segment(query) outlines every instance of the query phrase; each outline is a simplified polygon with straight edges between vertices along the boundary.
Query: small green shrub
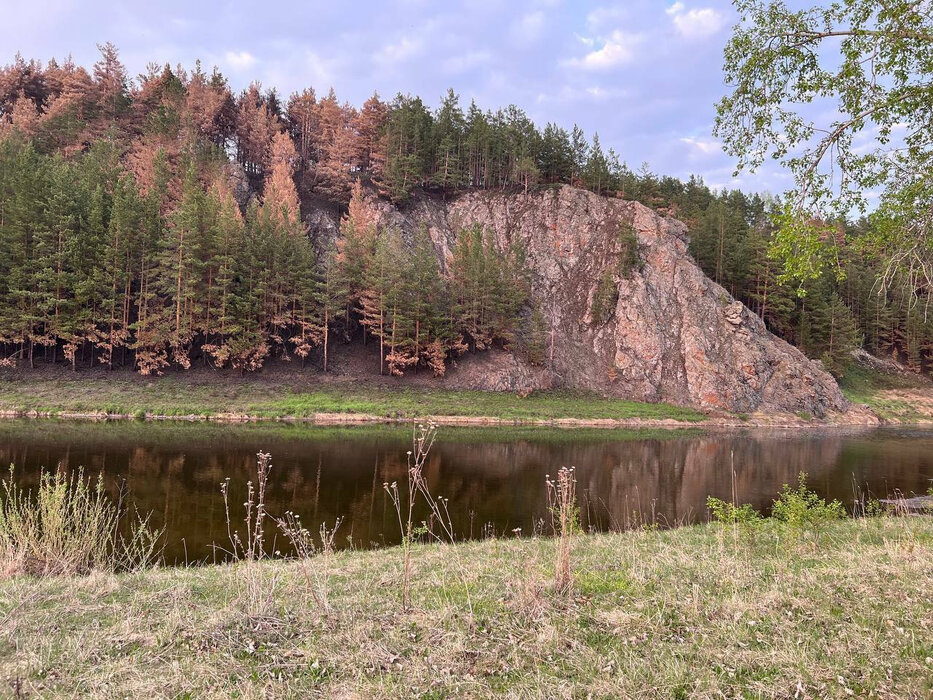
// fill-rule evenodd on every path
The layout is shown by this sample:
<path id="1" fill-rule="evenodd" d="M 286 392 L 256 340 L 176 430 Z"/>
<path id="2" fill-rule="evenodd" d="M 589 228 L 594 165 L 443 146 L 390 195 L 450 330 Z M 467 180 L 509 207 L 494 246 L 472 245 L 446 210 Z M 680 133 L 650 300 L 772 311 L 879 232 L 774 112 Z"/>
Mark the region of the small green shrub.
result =
<path id="1" fill-rule="evenodd" d="M 521 326 L 515 346 L 519 353 L 532 365 L 543 366 L 547 363 L 550 335 L 548 324 L 539 308 L 533 308 L 530 313 L 524 315 L 521 321 Z"/>
<path id="2" fill-rule="evenodd" d="M 876 517 L 880 516 L 884 513 L 884 509 L 879 499 L 869 499 L 862 504 L 862 513 L 864 517 Z"/>
<path id="3" fill-rule="evenodd" d="M 618 266 L 619 275 L 624 279 L 629 279 L 634 271 L 642 269 L 643 265 L 640 254 L 637 234 L 634 228 L 630 225 L 623 225 L 620 230 L 619 237 L 621 248 L 620 256 Z"/>
<path id="4" fill-rule="evenodd" d="M 747 503 L 740 506 L 710 496 L 707 499 L 707 507 L 711 513 L 713 520 L 717 522 L 732 524 L 753 524 L 761 519 L 760 513 Z"/>
<path id="5" fill-rule="evenodd" d="M 594 324 L 602 325 L 608 321 L 614 313 L 619 296 L 619 292 L 612 269 L 608 268 L 603 271 L 598 283 L 593 298 L 591 309 L 591 316 Z"/>
<path id="6" fill-rule="evenodd" d="M 772 517 L 793 527 L 804 527 L 841 519 L 846 515 L 845 509 L 842 503 L 837 500 L 827 502 L 814 492 L 809 490 L 806 485 L 806 473 L 800 472 L 798 486 L 794 489 L 785 483 L 779 498 L 773 502 L 772 511 Z"/>

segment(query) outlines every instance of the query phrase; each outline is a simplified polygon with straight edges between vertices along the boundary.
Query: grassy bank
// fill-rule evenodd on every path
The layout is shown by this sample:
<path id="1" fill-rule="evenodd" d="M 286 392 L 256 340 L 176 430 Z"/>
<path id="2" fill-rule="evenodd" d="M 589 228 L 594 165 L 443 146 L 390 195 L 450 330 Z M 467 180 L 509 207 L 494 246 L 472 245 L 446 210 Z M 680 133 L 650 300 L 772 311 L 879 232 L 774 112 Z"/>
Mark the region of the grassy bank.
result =
<path id="1" fill-rule="evenodd" d="M 839 382 L 840 387 L 847 399 L 855 403 L 866 404 L 880 417 L 886 421 L 898 423 L 912 423 L 933 421 L 933 382 L 927 377 L 906 372 L 887 372 L 869 368 L 852 363 L 845 371 Z"/>
<path id="2" fill-rule="evenodd" d="M 928 698 L 933 690 L 933 517 L 845 520 L 800 530 L 769 520 L 749 530 L 716 524 L 679 529 L 576 537 L 572 557 L 574 592 L 566 598 L 552 592 L 554 540 L 497 540 L 451 546 L 424 546 L 413 549 L 412 609 L 400 605 L 401 551 L 339 552 L 310 560 L 311 573 L 297 563 L 274 562 L 61 579 L 11 579 L 0 585 L 0 673 L 9 685 L 2 692 L 53 696 L 437 698 L 452 697 L 796 697 Z"/>
<path id="3" fill-rule="evenodd" d="M 317 414 L 355 414 L 397 419 L 422 416 L 485 417 L 513 420 L 577 419 L 582 420 L 670 420 L 699 422 L 706 416 L 692 409 L 666 404 L 648 404 L 616 399 L 605 399 L 594 394 L 575 392 L 539 392 L 524 397 L 511 393 L 451 390 L 387 383 L 382 380 L 367 382 L 316 381 L 296 372 L 244 378 L 212 372 L 175 373 L 160 377 L 142 377 L 126 371 L 108 372 L 102 370 L 74 374 L 64 371 L 23 373 L 0 375 L 0 411 L 52 413 L 108 413 L 125 415 L 196 416 L 242 415 L 263 418 L 309 418 Z"/>

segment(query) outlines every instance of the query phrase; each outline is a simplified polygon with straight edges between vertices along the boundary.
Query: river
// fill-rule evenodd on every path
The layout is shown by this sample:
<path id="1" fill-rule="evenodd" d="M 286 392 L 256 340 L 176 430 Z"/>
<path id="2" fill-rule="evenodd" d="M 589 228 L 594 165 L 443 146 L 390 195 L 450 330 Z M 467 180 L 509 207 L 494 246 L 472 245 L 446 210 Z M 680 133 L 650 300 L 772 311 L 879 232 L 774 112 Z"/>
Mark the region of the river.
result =
<path id="1" fill-rule="evenodd" d="M 851 506 L 858 492 L 880 498 L 895 493 L 924 494 L 933 483 L 933 429 L 887 428 L 865 430 L 617 431 L 499 428 L 441 428 L 424 470 L 431 493 L 448 499 L 457 537 L 511 536 L 549 531 L 545 479 L 563 466 L 575 466 L 581 523 L 587 529 L 623 528 L 646 525 L 669 526 L 707 520 L 706 498 L 710 495 L 767 510 L 784 483 L 795 483 L 801 471 L 806 472 L 811 489 Z M 86 473 L 104 472 L 107 488 L 116 494 L 122 482 L 136 508 L 164 530 L 166 563 L 211 562 L 223 556 L 213 545 L 229 546 L 220 484 L 229 477 L 234 528 L 241 523 L 246 482 L 254 477 L 257 451 L 272 453 L 272 467 L 265 506 L 271 514 L 297 512 L 310 529 L 342 519 L 336 545 L 363 548 L 398 543 L 400 536 L 397 518 L 383 486 L 386 482 L 406 483 L 406 453 L 411 447 L 412 429 L 398 426 L 326 427 L 280 424 L 231 425 L 146 422 L 89 423 L 47 420 L 11 420 L 0 423 L 0 464 L 15 464 L 16 481 L 34 487 L 42 468 L 85 468 Z M 269 550 L 286 548 L 282 539 L 268 542 Z"/>

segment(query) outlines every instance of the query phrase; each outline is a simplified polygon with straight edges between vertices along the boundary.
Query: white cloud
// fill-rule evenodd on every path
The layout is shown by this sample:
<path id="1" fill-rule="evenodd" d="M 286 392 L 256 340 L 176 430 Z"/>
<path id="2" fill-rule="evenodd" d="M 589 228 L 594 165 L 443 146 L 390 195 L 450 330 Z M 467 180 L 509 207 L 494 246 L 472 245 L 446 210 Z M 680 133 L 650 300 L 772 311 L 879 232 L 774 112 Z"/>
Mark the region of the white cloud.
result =
<path id="1" fill-rule="evenodd" d="M 224 56 L 225 62 L 235 70 L 240 71 L 248 69 L 255 65 L 257 59 L 253 55 L 246 51 L 227 51 Z"/>
<path id="2" fill-rule="evenodd" d="M 631 61 L 635 57 L 637 49 L 642 42 L 644 37 L 638 34 L 632 34 L 616 30 L 603 42 L 602 48 L 593 50 L 581 58 L 569 60 L 569 65 L 588 70 L 607 70 Z M 587 39 L 581 38 L 585 44 Z"/>
<path id="3" fill-rule="evenodd" d="M 686 137 L 680 139 L 681 142 L 688 145 L 696 152 L 705 156 L 717 154 L 721 152 L 721 146 L 719 142 L 712 140 L 698 139 Z"/>
<path id="4" fill-rule="evenodd" d="M 686 39 L 696 39 L 708 37 L 716 33 L 725 25 L 726 19 L 724 14 L 712 8 L 698 8 L 687 10 L 683 2 L 678 1 L 667 9 L 666 13 L 671 19 L 677 32 Z"/>
<path id="5" fill-rule="evenodd" d="M 585 88 L 585 94 L 591 98 L 599 101 L 626 98 L 631 94 L 628 90 L 620 88 L 608 88 L 596 85 Z"/>
<path id="6" fill-rule="evenodd" d="M 377 62 L 387 64 L 394 64 L 402 62 L 420 53 L 423 47 L 421 41 L 417 39 L 411 39 L 404 35 L 398 42 L 386 45 L 372 55 Z"/>
<path id="7" fill-rule="evenodd" d="M 322 86 L 326 84 L 331 85 L 334 79 L 332 64 L 313 51 L 307 50 L 305 53 L 305 68 L 313 84 Z"/>

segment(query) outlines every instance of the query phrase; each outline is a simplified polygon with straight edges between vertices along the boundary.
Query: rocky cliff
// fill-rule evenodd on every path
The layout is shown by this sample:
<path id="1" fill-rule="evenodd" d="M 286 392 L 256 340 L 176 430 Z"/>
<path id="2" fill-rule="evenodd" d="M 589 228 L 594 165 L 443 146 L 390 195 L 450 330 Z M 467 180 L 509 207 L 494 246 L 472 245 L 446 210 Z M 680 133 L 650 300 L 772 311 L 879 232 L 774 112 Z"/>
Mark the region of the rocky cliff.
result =
<path id="1" fill-rule="evenodd" d="M 682 222 L 662 216 L 638 203 L 603 197 L 567 186 L 530 194 L 468 192 L 447 201 L 423 196 L 399 209 L 373 195 L 367 201 L 381 226 L 393 226 L 410 233 L 426 225 L 442 265 L 449 261 L 459 230 L 479 222 L 503 249 L 515 242 L 523 244 L 532 274 L 532 298 L 553 330 L 553 364 L 547 369 L 533 369 L 506 353 L 496 353 L 452 371 L 444 382 L 455 387 L 526 389 L 550 387 L 583 388 L 640 401 L 665 402 L 739 412 L 808 412 L 819 417 L 850 408 L 832 377 L 796 349 L 769 332 L 758 317 L 705 275 L 687 253 L 688 229 Z M 333 227 L 319 213 L 316 227 L 322 235 L 332 235 Z M 637 238 L 637 258 L 632 265 L 619 262 L 630 257 Z"/>

